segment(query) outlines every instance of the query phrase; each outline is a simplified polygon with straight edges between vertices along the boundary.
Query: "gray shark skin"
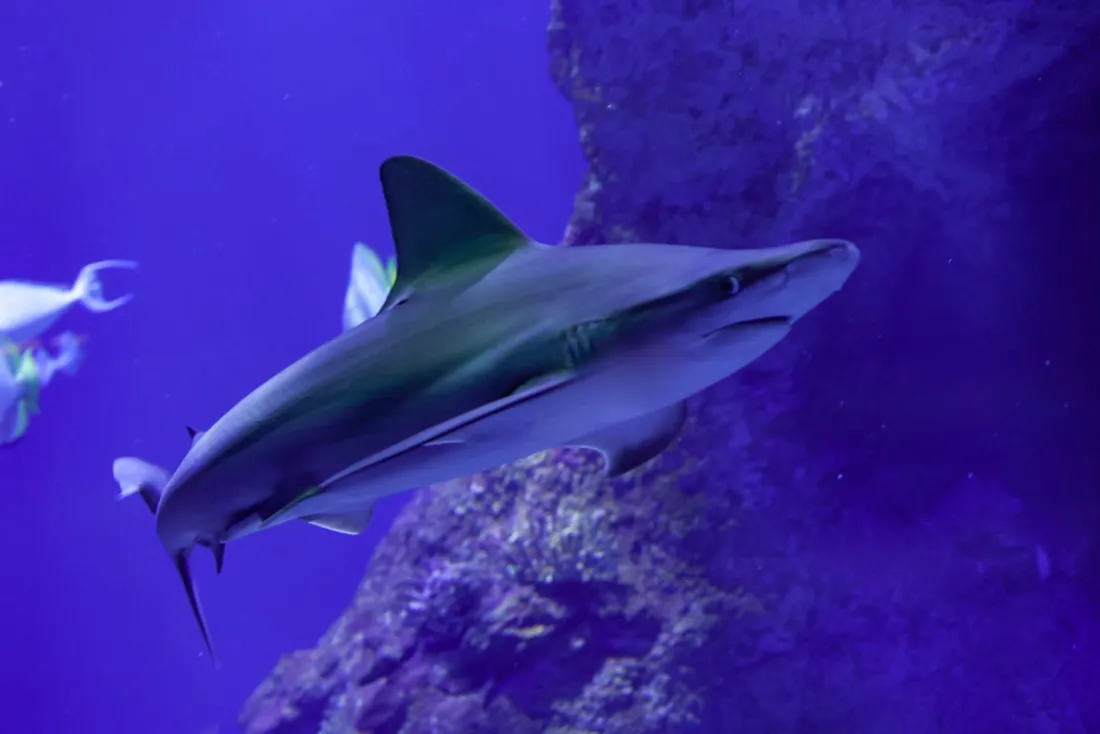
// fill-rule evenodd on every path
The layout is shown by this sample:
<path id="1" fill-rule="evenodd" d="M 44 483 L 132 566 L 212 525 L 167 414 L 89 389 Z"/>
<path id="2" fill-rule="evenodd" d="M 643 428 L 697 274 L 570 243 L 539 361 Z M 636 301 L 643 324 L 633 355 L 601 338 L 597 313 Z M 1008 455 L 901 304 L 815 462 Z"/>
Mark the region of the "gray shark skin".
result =
<path id="1" fill-rule="evenodd" d="M 685 399 L 736 372 L 779 342 L 796 321 L 842 287 L 859 262 L 859 250 L 846 240 L 820 239 L 760 250 L 731 250 L 659 244 L 625 244 L 562 248 L 535 243 L 476 192 L 440 168 L 413 156 L 387 158 L 379 171 L 399 263 L 396 281 L 380 313 L 314 350 L 254 390 L 204 432 L 192 431 L 193 445 L 173 474 L 134 458 L 117 459 L 113 470 L 124 495 L 139 494 L 154 513 L 157 535 L 177 566 L 209 654 L 214 651 L 187 562 L 195 545 L 212 548 L 220 572 L 226 542 L 297 518 L 345 534 L 363 531 L 378 497 L 488 470 L 555 446 L 583 446 L 602 451 L 609 475 L 626 473 L 661 452 L 678 434 L 684 422 Z"/>

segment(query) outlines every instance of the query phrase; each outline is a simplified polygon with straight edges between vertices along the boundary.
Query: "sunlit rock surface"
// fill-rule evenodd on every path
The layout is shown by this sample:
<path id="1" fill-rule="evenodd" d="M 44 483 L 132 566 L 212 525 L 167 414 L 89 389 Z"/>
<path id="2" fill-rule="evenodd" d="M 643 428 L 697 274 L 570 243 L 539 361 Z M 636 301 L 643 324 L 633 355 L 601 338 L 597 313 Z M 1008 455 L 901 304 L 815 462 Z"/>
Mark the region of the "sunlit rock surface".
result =
<path id="1" fill-rule="evenodd" d="M 590 170 L 565 239 L 575 245 L 622 239 L 758 247 L 807 236 L 847 236 L 861 245 L 865 260 L 849 285 L 756 366 L 693 401 L 693 419 L 679 442 L 655 462 L 614 483 L 603 480 L 594 454 L 554 450 L 507 469 L 419 492 L 380 546 L 354 602 L 314 649 L 287 655 L 242 708 L 245 732 L 279 734 L 618 733 L 696 732 L 765 733 L 1100 732 L 1100 640 L 1097 585 L 1100 469 L 1095 448 L 1097 354 L 1071 317 L 1100 312 L 1095 283 L 1100 143 L 1100 3 L 851 3 L 562 0 L 554 6 L 550 38 L 553 77 L 573 103 Z"/>

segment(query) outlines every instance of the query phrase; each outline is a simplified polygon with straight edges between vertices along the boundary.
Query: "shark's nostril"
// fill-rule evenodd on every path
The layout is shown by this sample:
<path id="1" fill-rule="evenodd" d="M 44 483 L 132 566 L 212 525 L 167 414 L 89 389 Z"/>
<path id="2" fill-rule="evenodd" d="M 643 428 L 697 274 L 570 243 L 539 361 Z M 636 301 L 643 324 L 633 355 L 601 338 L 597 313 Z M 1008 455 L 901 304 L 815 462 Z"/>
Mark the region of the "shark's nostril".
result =
<path id="1" fill-rule="evenodd" d="M 781 290 L 788 284 L 790 277 L 790 264 L 786 268 L 777 271 L 769 275 L 755 285 L 754 290 L 759 293 L 767 293 Z"/>
<path id="2" fill-rule="evenodd" d="M 857 260 L 861 256 L 857 247 L 849 241 L 839 241 L 826 250 L 826 254 L 834 258 L 844 261 L 853 260 Z"/>
<path id="3" fill-rule="evenodd" d="M 788 264 L 785 269 L 787 273 L 794 276 L 819 272 L 824 268 L 830 272 L 840 264 L 857 264 L 859 259 L 859 250 L 851 243 L 843 240 L 834 242 L 828 246 L 796 259 Z"/>

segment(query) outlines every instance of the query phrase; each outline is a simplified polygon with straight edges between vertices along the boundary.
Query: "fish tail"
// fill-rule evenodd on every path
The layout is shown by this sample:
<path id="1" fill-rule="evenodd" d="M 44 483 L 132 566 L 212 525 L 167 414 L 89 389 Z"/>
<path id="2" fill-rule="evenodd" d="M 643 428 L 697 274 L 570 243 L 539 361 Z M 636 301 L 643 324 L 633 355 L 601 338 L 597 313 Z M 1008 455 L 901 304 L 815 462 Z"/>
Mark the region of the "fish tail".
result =
<path id="1" fill-rule="evenodd" d="M 346 292 L 343 319 L 343 327 L 346 332 L 378 314 L 394 281 L 396 266 L 391 269 L 383 263 L 375 251 L 364 243 L 358 242 L 353 246 L 352 264 L 348 287 Z"/>
<path id="2" fill-rule="evenodd" d="M 52 355 L 43 347 L 39 346 L 29 350 L 27 354 L 38 366 L 38 386 L 40 390 L 51 382 L 54 375 L 59 372 L 71 376 L 77 373 L 82 363 L 84 356 L 81 337 L 67 330 L 53 341 L 58 350 L 57 355 Z"/>
<path id="3" fill-rule="evenodd" d="M 206 648 L 216 667 L 220 667 L 216 654 L 213 647 L 209 631 L 189 566 L 188 560 L 189 550 L 173 553 L 173 559 L 185 589 L 193 615 L 199 627 Z"/>
<path id="4" fill-rule="evenodd" d="M 137 262 L 126 260 L 105 260 L 92 263 L 84 267 L 80 272 L 74 285 L 73 292 L 85 307 L 94 312 L 99 313 L 113 310 L 129 302 L 132 298 L 132 294 L 128 294 L 113 300 L 106 300 L 103 295 L 102 288 L 98 275 L 99 271 L 114 268 L 126 268 L 131 269 L 137 267 Z"/>
<path id="5" fill-rule="evenodd" d="M 113 475 L 120 488 L 120 499 L 137 493 L 152 513 L 156 514 L 163 491 L 168 482 L 169 476 L 167 472 L 159 467 L 134 457 L 122 457 L 115 460 L 113 464 Z"/>
<path id="6" fill-rule="evenodd" d="M 392 288 L 396 281 L 397 275 L 397 260 L 392 256 L 388 258 L 385 268 L 385 279 L 388 284 L 389 288 Z"/>
<path id="7" fill-rule="evenodd" d="M 56 369 L 70 376 L 75 374 L 79 369 L 83 361 L 84 356 L 83 345 L 85 339 L 70 331 L 65 331 L 56 338 L 55 342 L 58 352 L 53 358 L 53 362 Z"/>
<path id="8" fill-rule="evenodd" d="M 8 415 L 0 414 L 0 445 L 15 443 L 25 435 L 30 422 L 30 412 L 25 400 L 19 400 L 10 410 Z"/>
<path id="9" fill-rule="evenodd" d="M 16 379 L 23 389 L 23 401 L 32 416 L 39 413 L 39 399 L 42 386 L 48 376 L 41 373 L 40 366 L 32 351 L 28 350 L 23 352 L 16 373 Z"/>

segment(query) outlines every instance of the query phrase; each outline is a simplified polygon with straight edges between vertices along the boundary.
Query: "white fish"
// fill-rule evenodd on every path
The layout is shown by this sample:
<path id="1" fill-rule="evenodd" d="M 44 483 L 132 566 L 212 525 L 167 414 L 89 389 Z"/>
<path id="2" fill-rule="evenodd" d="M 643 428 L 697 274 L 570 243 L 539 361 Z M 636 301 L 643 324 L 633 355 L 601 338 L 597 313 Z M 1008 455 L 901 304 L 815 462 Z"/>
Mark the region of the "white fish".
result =
<path id="1" fill-rule="evenodd" d="M 385 265 L 374 251 L 364 243 L 356 243 L 353 249 L 352 262 L 348 287 L 346 292 L 343 316 L 343 327 L 345 331 L 350 329 L 375 316 L 381 309 L 396 278 L 396 260 L 391 256 Z"/>
<path id="2" fill-rule="evenodd" d="M 82 269 L 71 288 L 60 285 L 36 283 L 14 280 L 0 282 L 0 333 L 17 342 L 28 342 L 39 337 L 51 327 L 69 307 L 78 302 L 91 311 L 98 313 L 114 310 L 131 300 L 132 295 L 128 294 L 109 301 L 103 297 L 101 284 L 98 277 L 99 271 L 111 268 L 136 268 L 137 262 L 125 260 L 106 260 L 89 264 Z"/>

